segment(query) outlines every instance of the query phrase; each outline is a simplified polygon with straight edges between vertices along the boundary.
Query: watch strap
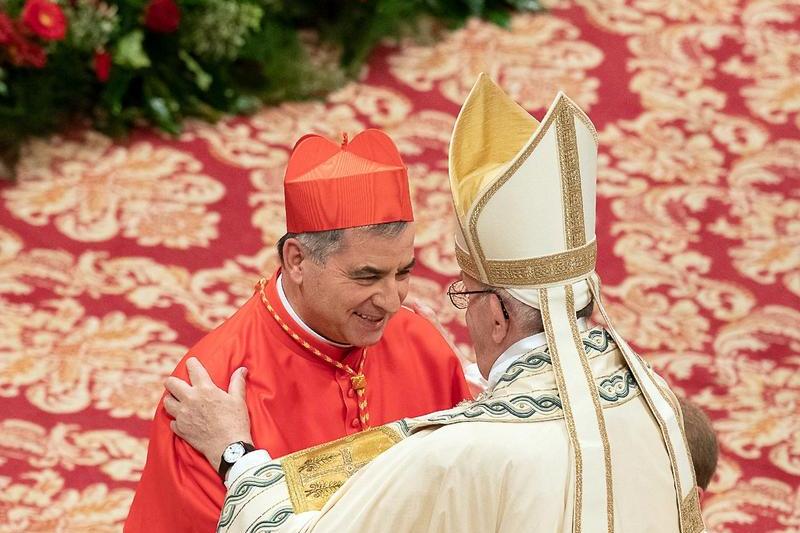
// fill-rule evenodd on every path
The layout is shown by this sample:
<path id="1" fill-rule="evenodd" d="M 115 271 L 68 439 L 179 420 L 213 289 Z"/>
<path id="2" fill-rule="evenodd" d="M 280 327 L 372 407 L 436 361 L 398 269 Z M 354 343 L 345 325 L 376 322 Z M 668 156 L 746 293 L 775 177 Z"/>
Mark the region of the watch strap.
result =
<path id="1" fill-rule="evenodd" d="M 255 446 L 253 444 L 243 441 L 237 441 L 227 445 L 221 456 L 219 466 L 218 473 L 224 482 L 225 476 L 234 463 L 229 462 L 225 460 L 225 452 L 231 445 L 236 444 L 241 444 L 245 451 L 242 456 L 255 450 Z"/>

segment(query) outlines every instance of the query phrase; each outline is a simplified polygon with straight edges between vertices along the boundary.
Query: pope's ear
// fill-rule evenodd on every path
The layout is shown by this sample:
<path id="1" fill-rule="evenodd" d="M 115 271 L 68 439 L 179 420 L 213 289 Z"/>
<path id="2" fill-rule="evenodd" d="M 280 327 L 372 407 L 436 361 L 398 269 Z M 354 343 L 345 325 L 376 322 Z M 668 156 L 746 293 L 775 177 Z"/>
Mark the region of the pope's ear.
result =
<path id="1" fill-rule="evenodd" d="M 290 277 L 296 283 L 302 282 L 302 264 L 305 258 L 305 252 L 302 246 L 298 240 L 294 238 L 288 238 L 283 244 L 283 263 L 282 265 L 284 273 Z"/>
<path id="2" fill-rule="evenodd" d="M 493 323 L 491 331 L 491 336 L 495 343 L 499 344 L 503 342 L 509 332 L 509 323 L 503 304 L 501 304 L 500 296 L 495 294 L 490 294 L 491 299 L 489 301 L 489 313 Z"/>

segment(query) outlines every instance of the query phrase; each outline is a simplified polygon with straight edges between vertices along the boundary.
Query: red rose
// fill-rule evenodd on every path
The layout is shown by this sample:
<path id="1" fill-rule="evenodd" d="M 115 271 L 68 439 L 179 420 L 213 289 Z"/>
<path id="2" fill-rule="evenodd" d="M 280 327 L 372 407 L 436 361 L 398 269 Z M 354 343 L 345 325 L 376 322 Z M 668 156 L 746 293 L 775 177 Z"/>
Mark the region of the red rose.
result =
<path id="1" fill-rule="evenodd" d="M 29 42 L 22 34 L 19 30 L 19 25 L 10 19 L 7 15 L 0 13 L 0 45 L 5 45 L 10 61 L 17 66 L 32 66 L 38 68 L 42 68 L 46 65 L 47 59 L 45 51 L 42 47 L 34 43 Z"/>
<path id="2" fill-rule="evenodd" d="M 27 0 L 23 9 L 22 15 L 22 19 L 26 26 L 34 33 L 43 39 L 48 40 L 62 40 L 66 34 L 67 24 L 66 19 L 60 7 L 49 0 Z"/>
<path id="3" fill-rule="evenodd" d="M 22 66 L 31 66 L 37 68 L 43 68 L 47 62 L 47 57 L 44 49 L 39 45 L 22 40 L 19 40 L 11 45 L 9 49 L 12 61 L 15 65 Z"/>
<path id="4" fill-rule="evenodd" d="M 98 81 L 105 82 L 109 79 L 112 62 L 111 56 L 109 52 L 104 50 L 95 52 L 94 61 L 94 68 Z"/>
<path id="5" fill-rule="evenodd" d="M 13 21 L 4 13 L 0 13 L 0 45 L 8 45 L 16 40 L 17 34 Z"/>
<path id="6" fill-rule="evenodd" d="M 179 26 L 181 14 L 180 9 L 174 0 L 150 0 L 146 8 L 145 15 L 145 26 L 154 32 L 169 33 L 176 31 Z"/>
<path id="7" fill-rule="evenodd" d="M 23 48 L 23 58 L 25 63 L 36 68 L 44 68 L 47 62 L 47 57 L 44 49 L 40 46 L 33 43 L 27 43 Z"/>

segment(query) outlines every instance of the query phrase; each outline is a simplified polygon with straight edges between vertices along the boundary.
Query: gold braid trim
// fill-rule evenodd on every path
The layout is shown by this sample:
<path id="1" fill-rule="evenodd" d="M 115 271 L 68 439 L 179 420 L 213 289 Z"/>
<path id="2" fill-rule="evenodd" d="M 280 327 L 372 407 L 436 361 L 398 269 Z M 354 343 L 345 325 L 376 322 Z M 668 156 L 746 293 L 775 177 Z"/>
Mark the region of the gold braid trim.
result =
<path id="1" fill-rule="evenodd" d="M 369 429 L 369 415 L 366 394 L 366 388 L 367 384 L 364 369 L 367 351 L 365 346 L 362 351 L 356 371 L 349 366 L 333 359 L 311 345 L 290 328 L 273 308 L 266 295 L 265 288 L 268 282 L 264 277 L 255 285 L 259 291 L 262 302 L 274 320 L 293 340 L 306 350 L 327 363 L 346 373 L 350 376 L 351 385 L 358 398 L 359 418 L 362 429 Z"/>
<path id="2" fill-rule="evenodd" d="M 597 244 L 595 239 L 584 246 L 556 254 L 528 259 L 508 260 L 485 260 L 483 266 L 487 276 L 482 279 L 474 260 L 467 252 L 456 245 L 456 258 L 461 269 L 471 276 L 492 286 L 503 287 L 526 287 L 551 285 L 582 277 L 592 272 L 595 268 L 597 257 Z"/>
<path id="3" fill-rule="evenodd" d="M 557 387 L 562 404 L 569 437 L 575 462 L 575 495 L 573 529 L 573 533 L 581 533 L 582 515 L 583 467 L 582 456 L 569 397 L 558 353 L 550 314 L 548 297 L 546 289 L 539 289 L 539 296 L 543 324 L 550 352 L 554 374 L 556 379 Z"/>
<path id="4" fill-rule="evenodd" d="M 696 487 L 692 487 L 689 494 L 683 500 L 680 507 L 681 523 L 681 533 L 701 533 L 705 531 L 705 527 L 701 514 L 698 493 Z"/>
<path id="5" fill-rule="evenodd" d="M 556 134 L 560 168 L 565 237 L 566 248 L 570 249 L 584 245 L 586 241 L 585 234 L 583 204 L 581 186 L 581 179 L 575 125 L 573 117 L 574 111 L 568 106 L 561 106 L 557 112 L 556 127 Z"/>
<path id="6" fill-rule="evenodd" d="M 589 362 L 584 352 L 583 343 L 577 328 L 574 292 L 572 286 L 568 285 L 565 289 L 567 314 L 568 314 L 573 341 L 582 366 L 587 385 L 590 392 L 594 407 L 599 431 L 603 446 L 607 503 L 607 521 L 608 533 L 614 533 L 614 514 L 613 491 L 612 464 L 609 439 L 602 407 L 600 401 Z"/>

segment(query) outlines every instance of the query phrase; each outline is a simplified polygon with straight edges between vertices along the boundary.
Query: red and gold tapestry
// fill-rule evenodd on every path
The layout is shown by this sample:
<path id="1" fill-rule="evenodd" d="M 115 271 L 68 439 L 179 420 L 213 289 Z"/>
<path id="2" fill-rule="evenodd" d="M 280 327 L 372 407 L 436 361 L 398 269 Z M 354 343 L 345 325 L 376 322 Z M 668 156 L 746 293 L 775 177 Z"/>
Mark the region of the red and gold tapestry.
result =
<path id="1" fill-rule="evenodd" d="M 212 125 L 190 122 L 179 139 L 141 130 L 122 143 L 88 130 L 28 143 L 18 169 L 19 182 L 0 189 L 0 531 L 120 531 L 144 462 L 150 419 L 165 377 L 187 348 L 246 301 L 256 280 L 276 267 L 275 241 L 283 233 L 281 177 L 293 142 L 310 130 L 332 137 L 373 127 L 384 129 L 397 143 L 409 168 L 417 226 L 418 265 L 410 297 L 429 304 L 461 342 L 467 342 L 463 319 L 442 295 L 458 271 L 452 247 L 453 223 L 447 177 L 446 147 L 456 112 L 479 71 L 486 71 L 531 112 L 541 115 L 560 88 L 586 109 L 598 128 L 601 144 L 598 208 L 599 265 L 610 311 L 620 330 L 671 382 L 710 414 L 721 443 L 721 462 L 702 506 L 709 529 L 717 533 L 800 531 L 800 134 L 800 4 L 795 0 L 744 1 L 728 0 L 548 0 L 549 13 L 515 15 L 508 30 L 476 20 L 430 47 L 408 42 L 379 48 L 359 79 L 319 102 L 290 103 Z"/>

